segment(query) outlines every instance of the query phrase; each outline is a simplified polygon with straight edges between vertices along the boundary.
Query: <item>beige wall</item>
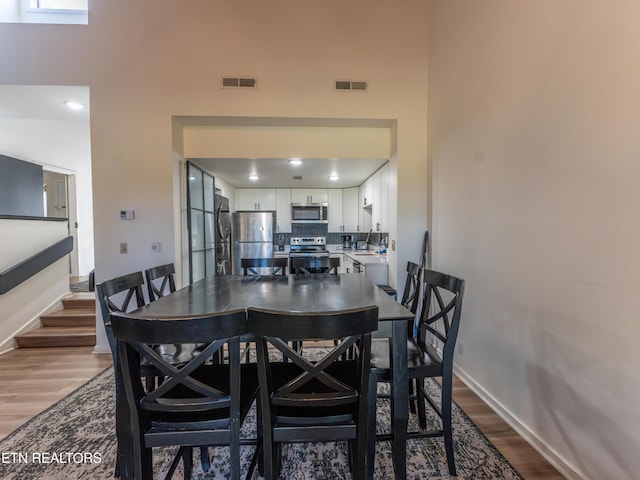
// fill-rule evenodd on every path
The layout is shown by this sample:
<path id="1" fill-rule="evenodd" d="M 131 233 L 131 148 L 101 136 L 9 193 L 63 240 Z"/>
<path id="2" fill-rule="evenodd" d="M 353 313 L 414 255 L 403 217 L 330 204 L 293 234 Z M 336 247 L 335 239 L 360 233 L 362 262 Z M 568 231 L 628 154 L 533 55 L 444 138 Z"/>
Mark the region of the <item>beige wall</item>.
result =
<path id="1" fill-rule="evenodd" d="M 564 469 L 569 477 L 624 479 L 637 478 L 640 467 L 640 412 L 636 405 L 640 394 L 639 303 L 638 287 L 640 224 L 638 218 L 640 167 L 640 141 L 638 117 L 640 102 L 640 63 L 638 55 L 640 4 L 632 1 L 588 2 L 576 0 L 523 2 L 462 0 L 455 2 L 431 2 L 429 22 L 429 124 L 430 156 L 433 166 L 434 266 L 459 274 L 469 281 L 460 338 L 464 345 L 464 357 L 457 356 L 459 371 L 497 408 Z"/>
<path id="2" fill-rule="evenodd" d="M 172 117 L 186 116 L 385 119 L 397 121 L 397 154 L 393 160 L 398 180 L 402 185 L 397 198 L 398 211 L 403 212 L 390 236 L 397 241 L 397 254 L 391 259 L 395 268 L 417 258 L 426 221 L 426 6 L 422 0 L 409 0 L 392 4 L 360 0 L 349 2 L 334 0 L 304 5 L 294 0 L 227 2 L 164 0 L 149 2 L 112 1 L 91 3 L 89 26 L 0 24 L 0 84 L 79 84 L 91 87 L 91 149 L 93 178 L 96 281 L 180 258 L 179 202 L 174 194 L 181 152 Z M 249 92 L 219 88 L 222 75 L 248 75 L 258 77 L 259 89 Z M 333 81 L 344 78 L 370 81 L 368 94 L 337 94 L 333 89 Z M 119 209 L 135 209 L 136 219 L 130 222 L 118 220 Z M 163 242 L 162 254 L 151 253 L 150 244 L 155 241 Z M 119 243 L 128 242 L 129 255 L 119 255 Z"/>
<path id="3" fill-rule="evenodd" d="M 14 337 L 40 325 L 40 315 L 60 307 L 60 300 L 69 291 L 68 278 L 69 261 L 68 256 L 64 256 L 46 269 L 31 277 L 0 296 L 0 354 L 14 348 Z M 0 219 L 0 249 L 3 253 L 0 259 L 0 272 L 4 272 L 46 248 L 68 236 L 68 222 L 61 221 L 16 220 Z M 42 295 L 34 295 L 35 291 Z"/>

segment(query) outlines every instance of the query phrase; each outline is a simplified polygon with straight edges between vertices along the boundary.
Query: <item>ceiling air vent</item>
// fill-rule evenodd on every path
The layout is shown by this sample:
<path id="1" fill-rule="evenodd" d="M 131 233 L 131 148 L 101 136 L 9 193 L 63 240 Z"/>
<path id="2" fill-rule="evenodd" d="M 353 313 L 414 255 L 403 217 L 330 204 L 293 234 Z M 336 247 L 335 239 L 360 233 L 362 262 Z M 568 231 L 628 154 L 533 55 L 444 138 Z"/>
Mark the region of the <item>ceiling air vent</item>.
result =
<path id="1" fill-rule="evenodd" d="M 335 83 L 335 89 L 338 91 L 357 91 L 364 92 L 368 91 L 368 81 L 338 80 Z"/>
<path id="2" fill-rule="evenodd" d="M 222 77 L 222 88 L 250 88 L 255 89 L 257 83 L 255 77 Z"/>

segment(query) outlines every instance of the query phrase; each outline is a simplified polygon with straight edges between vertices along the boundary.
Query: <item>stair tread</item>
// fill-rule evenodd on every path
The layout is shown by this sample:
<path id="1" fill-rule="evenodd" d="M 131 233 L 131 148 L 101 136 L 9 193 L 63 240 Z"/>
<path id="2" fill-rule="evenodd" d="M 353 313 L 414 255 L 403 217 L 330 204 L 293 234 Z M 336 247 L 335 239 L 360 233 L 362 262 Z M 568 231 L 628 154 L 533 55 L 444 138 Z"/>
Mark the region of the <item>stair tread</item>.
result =
<path id="1" fill-rule="evenodd" d="M 61 336 L 96 335 L 95 326 L 92 327 L 88 326 L 74 326 L 70 327 L 44 327 L 33 330 L 20 335 L 15 338 L 22 337 L 56 336 Z"/>
<path id="2" fill-rule="evenodd" d="M 59 310 L 46 314 L 41 315 L 41 318 L 46 317 L 62 317 L 69 316 L 67 317 L 80 316 L 86 316 L 88 315 L 95 316 L 96 314 L 95 310 L 83 308 L 75 308 L 73 309 L 65 309 Z"/>

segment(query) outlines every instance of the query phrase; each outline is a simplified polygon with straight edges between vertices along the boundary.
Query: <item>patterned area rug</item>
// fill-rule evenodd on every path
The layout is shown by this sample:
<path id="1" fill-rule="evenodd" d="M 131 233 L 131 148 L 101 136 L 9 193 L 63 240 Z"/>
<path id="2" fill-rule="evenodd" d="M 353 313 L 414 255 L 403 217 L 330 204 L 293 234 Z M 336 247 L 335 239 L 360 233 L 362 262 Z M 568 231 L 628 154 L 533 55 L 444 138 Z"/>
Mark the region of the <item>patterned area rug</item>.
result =
<path id="1" fill-rule="evenodd" d="M 112 479 L 115 463 L 115 419 L 113 370 L 109 368 L 57 403 L 16 430 L 0 443 L 0 478 L 4 480 L 29 480 Z M 523 479 L 478 429 L 458 406 L 454 404 L 454 441 L 458 479 Z M 346 444 L 338 442 L 322 444 L 291 444 L 283 447 L 282 479 L 350 479 Z M 449 479 L 442 439 L 409 440 L 407 448 L 407 477 L 411 479 Z M 203 473 L 199 459 L 194 459 L 194 479 L 223 479 L 229 476 L 228 449 L 210 447 L 211 469 Z M 390 442 L 379 442 L 376 447 L 375 479 L 393 479 Z M 154 453 L 154 478 L 164 478 L 174 454 L 174 449 L 156 449 Z M 389 427 L 389 404 L 379 400 L 378 405 L 379 431 Z M 255 447 L 241 447 L 243 479 L 249 465 Z M 243 428 L 243 436 L 255 436 L 255 412 L 251 412 Z M 183 478 L 180 466 L 173 478 Z M 411 428 L 416 427 L 416 419 L 410 416 Z M 253 478 L 259 478 L 256 472 Z"/>

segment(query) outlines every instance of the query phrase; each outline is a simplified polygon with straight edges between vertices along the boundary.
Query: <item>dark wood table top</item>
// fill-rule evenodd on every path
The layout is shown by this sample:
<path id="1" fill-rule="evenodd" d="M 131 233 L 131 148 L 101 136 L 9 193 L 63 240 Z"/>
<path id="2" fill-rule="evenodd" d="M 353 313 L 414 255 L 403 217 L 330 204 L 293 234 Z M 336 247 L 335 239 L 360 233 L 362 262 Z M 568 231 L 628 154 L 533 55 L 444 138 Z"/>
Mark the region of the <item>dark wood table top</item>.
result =
<path id="1" fill-rule="evenodd" d="M 150 318 L 167 319 L 172 317 L 205 315 L 218 312 L 253 307 L 295 312 L 307 312 L 311 313 L 349 309 L 372 305 L 378 305 L 380 322 L 414 318 L 412 313 L 375 285 L 365 275 L 355 274 L 343 274 L 337 275 L 317 274 L 311 275 L 268 276 L 212 276 L 196 282 L 135 311 L 133 315 Z"/>

